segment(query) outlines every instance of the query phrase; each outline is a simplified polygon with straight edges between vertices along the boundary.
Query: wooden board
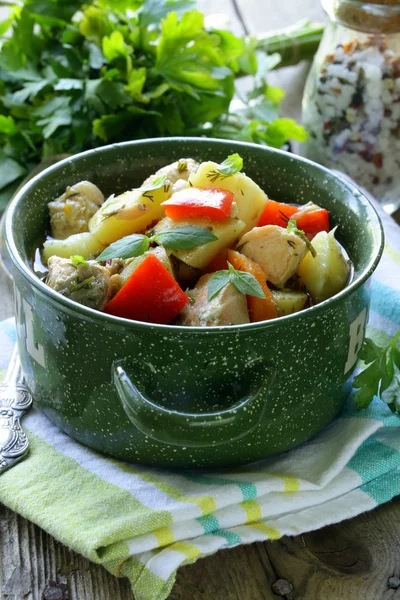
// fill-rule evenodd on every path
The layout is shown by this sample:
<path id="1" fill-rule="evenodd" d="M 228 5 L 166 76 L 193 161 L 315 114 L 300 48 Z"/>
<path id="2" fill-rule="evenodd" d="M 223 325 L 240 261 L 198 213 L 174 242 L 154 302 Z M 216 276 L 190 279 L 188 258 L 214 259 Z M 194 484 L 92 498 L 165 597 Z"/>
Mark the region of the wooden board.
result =
<path id="1" fill-rule="evenodd" d="M 278 541 L 254 544 L 223 551 L 180 570 L 170 600 L 293 600 L 400 600 L 400 564 L 398 560 L 400 545 L 400 498 L 371 512 L 346 522 L 295 537 L 286 537 Z M 109 574 L 101 567 L 90 562 L 58 543 L 50 536 L 21 517 L 0 506 L 0 600 L 134 600 L 127 579 L 117 579 Z"/>

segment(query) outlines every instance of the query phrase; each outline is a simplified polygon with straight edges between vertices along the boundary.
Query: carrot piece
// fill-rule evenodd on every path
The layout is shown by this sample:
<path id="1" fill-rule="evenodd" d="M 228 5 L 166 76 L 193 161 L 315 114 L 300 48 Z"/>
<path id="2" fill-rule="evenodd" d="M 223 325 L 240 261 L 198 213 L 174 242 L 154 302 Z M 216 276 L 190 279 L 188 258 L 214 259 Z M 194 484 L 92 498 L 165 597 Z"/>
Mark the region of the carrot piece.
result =
<path id="1" fill-rule="evenodd" d="M 267 279 L 265 273 L 259 265 L 244 255 L 232 250 L 228 250 L 227 256 L 228 260 L 236 270 L 244 271 L 253 275 L 261 286 L 266 298 L 263 299 L 248 295 L 247 300 L 250 318 L 252 322 L 257 322 L 272 319 L 277 317 L 277 310 L 275 301 L 272 293 L 267 284 Z"/>
<path id="2" fill-rule="evenodd" d="M 189 301 L 188 297 L 155 255 L 149 255 L 134 271 L 127 281 L 116 295 L 105 307 L 104 312 L 117 316 L 151 323 L 168 324 L 183 308 Z"/>
<path id="3" fill-rule="evenodd" d="M 228 270 L 227 257 L 228 249 L 225 249 L 215 256 L 209 264 L 205 268 L 202 272 L 206 274 L 207 273 L 213 273 L 220 270 Z"/>
<path id="4" fill-rule="evenodd" d="M 272 200 L 268 200 L 266 204 L 265 208 L 258 224 L 259 228 L 266 225 L 277 225 L 281 227 L 286 228 L 288 222 L 292 215 L 298 211 L 300 207 L 293 206 L 288 204 L 282 203 Z"/>

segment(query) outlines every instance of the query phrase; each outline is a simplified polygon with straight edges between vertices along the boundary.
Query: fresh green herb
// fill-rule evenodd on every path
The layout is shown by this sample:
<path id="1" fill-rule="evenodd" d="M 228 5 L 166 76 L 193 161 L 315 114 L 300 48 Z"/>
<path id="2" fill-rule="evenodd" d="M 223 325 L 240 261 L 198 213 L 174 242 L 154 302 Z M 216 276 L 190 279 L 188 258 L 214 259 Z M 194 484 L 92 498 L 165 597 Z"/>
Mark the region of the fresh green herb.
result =
<path id="1" fill-rule="evenodd" d="M 153 199 L 154 195 L 150 194 L 149 192 L 156 190 L 164 186 L 164 189 L 167 193 L 168 189 L 165 189 L 166 185 L 166 177 L 167 176 L 163 175 L 154 179 L 152 182 L 145 186 L 141 188 L 142 192 L 142 196 L 147 198 L 148 199 L 153 202 L 154 201 Z"/>
<path id="2" fill-rule="evenodd" d="M 397 347 L 397 343 L 400 338 L 400 330 L 387 345 L 383 347 L 377 345 L 369 338 L 365 339 L 360 351 L 359 357 L 368 366 L 355 377 L 353 383 L 353 387 L 358 389 L 353 398 L 358 410 L 368 407 L 374 397 L 379 394 L 381 400 L 385 402 L 393 412 L 400 413 L 400 352 Z"/>
<path id="3" fill-rule="evenodd" d="M 265 298 L 265 295 L 260 284 L 252 274 L 236 270 L 228 261 L 228 270 L 222 270 L 215 273 L 210 279 L 208 285 L 208 301 L 211 301 L 218 293 L 222 289 L 229 283 L 232 283 L 241 294 L 254 296 L 260 298 Z"/>
<path id="4" fill-rule="evenodd" d="M 240 172 L 243 167 L 243 158 L 237 153 L 228 156 L 220 165 L 218 171 L 226 176 L 230 176 Z"/>
<path id="5" fill-rule="evenodd" d="M 153 242 L 173 250 L 189 250 L 201 245 L 214 241 L 218 239 L 213 233 L 206 229 L 196 226 L 186 226 L 160 232 L 150 237 L 140 234 L 135 234 L 127 236 L 109 245 L 96 259 L 99 263 L 115 258 L 129 258 L 139 256 L 145 253 Z"/>
<path id="6" fill-rule="evenodd" d="M 145 253 L 149 249 L 150 240 L 147 236 L 140 234 L 131 234 L 133 235 L 126 236 L 108 246 L 96 259 L 97 262 L 104 262 L 116 258 L 126 259 L 139 256 Z"/>
<path id="7" fill-rule="evenodd" d="M 189 250 L 201 245 L 218 240 L 217 236 L 207 229 L 197 226 L 188 226 L 184 227 L 177 227 L 173 229 L 156 234 L 151 240 L 173 250 Z"/>
<path id="8" fill-rule="evenodd" d="M 188 167 L 188 164 L 186 160 L 184 159 L 180 159 L 178 162 L 177 168 L 180 173 L 187 171 Z"/>
<path id="9" fill-rule="evenodd" d="M 88 286 L 89 285 L 96 279 L 94 276 L 92 276 L 79 283 L 75 283 L 71 284 L 71 291 L 73 291 L 73 292 Z"/>
<path id="10" fill-rule="evenodd" d="M 223 180 L 230 176 L 240 172 L 243 166 L 243 160 L 238 153 L 234 153 L 226 158 L 220 165 L 218 169 L 214 169 L 207 173 L 207 176 L 213 184 L 219 179 Z"/>
<path id="11" fill-rule="evenodd" d="M 70 257 L 70 259 L 72 263 L 75 267 L 82 266 L 87 266 L 88 264 L 88 263 L 82 256 L 78 255 L 74 255 Z"/>
<path id="12" fill-rule="evenodd" d="M 251 38 L 239 38 L 228 31 L 205 28 L 203 15 L 195 10 L 193 0 L 70 0 L 10 0 L 7 4 L 13 7 L 10 16 L 0 24 L 2 39 L 0 57 L 0 210 L 30 170 L 44 158 L 67 153 L 72 154 L 108 143 L 161 136 L 202 135 L 257 142 L 281 147 L 289 139 L 305 139 L 305 130 L 293 121 L 279 118 L 279 105 L 283 92 L 266 84 L 266 73 L 280 64 L 277 49 L 294 62 L 303 58 L 302 47 L 307 42 L 308 55 L 316 49 L 323 29 L 317 24 L 302 25 L 285 36 L 272 35 L 270 48 L 267 35 L 259 42 Z M 235 76 L 254 75 L 254 84 L 247 98 L 232 100 L 235 93 Z M 275 54 L 266 56 L 264 48 Z"/>
<path id="13" fill-rule="evenodd" d="M 296 221 L 292 219 L 289 219 L 287 226 L 287 232 L 296 234 L 299 237 L 305 242 L 308 249 L 311 253 L 313 257 L 316 257 L 317 253 L 314 247 L 310 241 L 307 237 L 304 231 L 299 229 L 297 226 Z"/>

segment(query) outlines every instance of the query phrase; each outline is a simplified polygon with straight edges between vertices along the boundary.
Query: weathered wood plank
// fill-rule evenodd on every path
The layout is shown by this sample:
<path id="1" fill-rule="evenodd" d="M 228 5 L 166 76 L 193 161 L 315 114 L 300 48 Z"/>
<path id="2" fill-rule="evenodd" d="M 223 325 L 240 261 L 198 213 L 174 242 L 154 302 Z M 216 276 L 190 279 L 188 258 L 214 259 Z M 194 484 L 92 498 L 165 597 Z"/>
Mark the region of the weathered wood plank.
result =
<path id="1" fill-rule="evenodd" d="M 0 600 L 134 600 L 128 580 L 115 578 L 103 568 L 94 564 L 55 541 L 52 537 L 31 523 L 0 505 Z"/>
<path id="2" fill-rule="evenodd" d="M 273 592 L 271 587 L 278 578 L 272 566 L 265 548 L 264 544 L 253 544 L 229 550 L 224 550 L 213 556 L 203 559 L 192 565 L 185 567 L 178 572 L 176 584 L 170 596 L 170 600 L 186 600 L 190 598 L 194 600 L 275 600 L 279 598 Z"/>
<path id="3" fill-rule="evenodd" d="M 288 600 L 351 600 L 400 600 L 400 566 L 398 558 L 400 547 L 400 497 L 391 502 L 356 518 L 296 537 L 285 537 L 281 541 L 264 544 L 274 568 L 281 576 L 290 580 L 294 587 L 293 594 L 289 595 Z"/>

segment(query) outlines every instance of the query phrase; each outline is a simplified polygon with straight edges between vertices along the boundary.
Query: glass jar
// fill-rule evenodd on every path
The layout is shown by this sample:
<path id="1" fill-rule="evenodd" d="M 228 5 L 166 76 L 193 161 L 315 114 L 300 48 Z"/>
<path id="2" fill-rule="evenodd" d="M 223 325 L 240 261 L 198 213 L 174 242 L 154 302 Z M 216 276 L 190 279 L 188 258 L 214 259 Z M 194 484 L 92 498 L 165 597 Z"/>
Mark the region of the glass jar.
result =
<path id="1" fill-rule="evenodd" d="M 309 133 L 309 139 L 304 145 L 303 154 L 313 160 L 346 173 L 375 196 L 390 214 L 400 206 L 400 0 L 372 0 L 365 2 L 358 0 L 321 0 L 331 19 L 325 31 L 306 84 L 303 101 L 303 122 Z"/>

